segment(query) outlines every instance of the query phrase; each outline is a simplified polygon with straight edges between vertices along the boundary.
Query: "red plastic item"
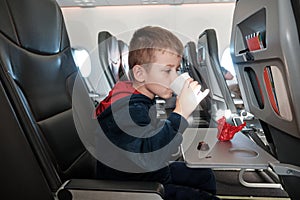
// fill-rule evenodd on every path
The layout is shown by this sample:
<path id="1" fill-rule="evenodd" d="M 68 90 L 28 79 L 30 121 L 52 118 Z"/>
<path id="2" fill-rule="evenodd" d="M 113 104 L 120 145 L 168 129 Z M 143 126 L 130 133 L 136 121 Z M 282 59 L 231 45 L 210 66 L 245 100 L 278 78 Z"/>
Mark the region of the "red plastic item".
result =
<path id="1" fill-rule="evenodd" d="M 234 137 L 235 133 L 239 132 L 241 130 L 246 126 L 246 122 L 238 126 L 234 126 L 230 124 L 227 123 L 225 118 L 224 116 L 218 120 L 218 131 L 217 138 L 221 141 L 228 141 L 232 139 Z"/>

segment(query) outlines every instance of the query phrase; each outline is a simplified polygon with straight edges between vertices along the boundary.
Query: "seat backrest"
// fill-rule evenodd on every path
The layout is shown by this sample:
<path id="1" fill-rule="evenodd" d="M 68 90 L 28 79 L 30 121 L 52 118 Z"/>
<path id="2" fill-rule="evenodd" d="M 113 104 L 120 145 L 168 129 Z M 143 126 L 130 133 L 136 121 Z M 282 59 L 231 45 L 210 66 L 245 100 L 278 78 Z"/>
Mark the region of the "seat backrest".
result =
<path id="1" fill-rule="evenodd" d="M 1 198 L 14 200 L 23 199 L 40 199 L 49 200 L 53 199 L 52 193 L 36 159 L 34 152 L 32 152 L 30 145 L 27 140 L 10 102 L 1 81 L 0 84 L 0 101 L 1 105 L 0 118 L 0 152 L 1 162 L 0 169 L 1 185 Z"/>
<path id="2" fill-rule="evenodd" d="M 203 79 L 202 75 L 200 73 L 197 69 L 199 69 L 199 64 L 197 61 L 197 51 L 195 42 L 191 41 L 184 46 L 183 58 L 185 71 L 186 70 L 188 71 L 190 75 L 194 75 L 192 76 L 197 79 L 197 80 L 203 87 L 203 89 L 207 89 L 208 88 L 207 85 Z"/>
<path id="3" fill-rule="evenodd" d="M 119 72 L 121 61 L 119 46 L 117 38 L 107 31 L 102 31 L 98 33 L 98 48 L 100 64 L 102 69 L 103 70 L 107 80 L 108 80 L 111 87 L 113 87 L 115 83 L 119 80 Z"/>
<path id="4" fill-rule="evenodd" d="M 234 13 L 233 25 L 231 42 L 232 56 L 238 78 L 246 109 L 255 115 L 262 122 L 265 132 L 270 134 L 270 140 L 274 145 L 277 158 L 280 162 L 300 166 L 300 157 L 294 153 L 300 151 L 300 91 L 298 86 L 300 74 L 300 70 L 299 66 L 300 60 L 299 51 L 300 53 L 299 34 L 297 24 L 299 25 L 299 1 L 263 0 L 238 0 Z M 300 178 L 290 177 L 283 177 L 283 182 L 287 191 L 292 199 L 300 199 L 300 192 L 296 185 L 300 184 Z"/>
<path id="5" fill-rule="evenodd" d="M 221 66 L 219 61 L 217 37 L 214 29 L 208 29 L 201 33 L 198 38 L 197 51 L 198 62 L 200 66 L 200 70 L 204 79 L 208 86 L 211 91 L 210 92 L 211 99 L 215 100 L 214 101 L 214 105 L 212 105 L 212 109 L 219 110 L 225 110 L 229 109 L 232 113 L 236 113 L 236 108 L 225 80 L 221 70 Z M 215 110 L 211 112 L 216 112 Z"/>
<path id="6" fill-rule="evenodd" d="M 78 73 L 78 69 L 74 63 L 67 33 L 64 22 L 63 16 L 59 7 L 55 0 L 0 0 L 0 61 L 1 65 L 0 72 L 1 79 L 19 119 L 21 125 L 37 157 L 52 191 L 56 191 L 60 187 L 62 182 L 71 178 L 88 178 L 95 177 L 95 160 L 87 151 L 83 145 L 77 133 L 72 114 L 72 95 L 73 83 Z"/>
<path id="7" fill-rule="evenodd" d="M 119 71 L 118 75 L 120 80 L 129 80 L 128 74 L 129 72 L 128 56 L 129 52 L 129 46 L 124 41 L 119 39 L 118 41 L 118 45 L 120 53 L 121 62 L 120 64 Z"/>
<path id="8" fill-rule="evenodd" d="M 201 87 L 203 91 L 208 88 L 208 86 L 204 80 L 203 76 L 200 71 L 200 66 L 198 62 L 197 61 L 197 53 L 196 46 L 195 42 L 191 41 L 184 46 L 184 48 L 181 70 L 184 72 L 188 72 L 191 77 L 192 77 L 201 84 Z M 200 117 L 206 121 L 209 122 L 211 118 L 211 100 L 210 96 L 208 96 L 200 102 L 201 110 Z"/>

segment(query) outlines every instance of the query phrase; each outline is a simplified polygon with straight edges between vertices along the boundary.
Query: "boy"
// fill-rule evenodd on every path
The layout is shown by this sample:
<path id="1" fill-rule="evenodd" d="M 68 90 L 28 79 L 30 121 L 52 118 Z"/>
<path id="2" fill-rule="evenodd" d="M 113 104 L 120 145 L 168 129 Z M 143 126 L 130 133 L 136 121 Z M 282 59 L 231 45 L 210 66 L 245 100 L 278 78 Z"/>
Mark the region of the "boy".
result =
<path id="1" fill-rule="evenodd" d="M 176 106 L 174 110 L 164 122 L 156 118 L 155 100 L 154 99 L 156 95 L 165 99 L 172 97 L 173 92 L 170 88 L 170 85 L 177 76 L 177 72 L 180 64 L 183 46 L 180 40 L 170 32 L 162 28 L 147 26 L 136 31 L 131 40 L 129 47 L 129 64 L 131 81 L 125 82 L 118 82 L 108 95 L 99 105 L 96 109 L 96 115 L 102 130 L 112 143 L 118 147 L 120 153 L 119 160 L 107 162 L 103 161 L 98 162 L 98 176 L 100 179 L 123 180 L 156 181 L 162 183 L 165 189 L 164 200 L 209 199 L 219 199 L 214 196 L 216 190 L 215 179 L 211 169 L 191 169 L 186 167 L 184 163 L 180 162 L 173 162 L 169 164 L 172 154 L 176 153 L 182 141 L 182 134 L 188 125 L 186 120 L 196 107 L 198 103 L 190 100 L 194 97 L 194 91 L 200 91 L 201 86 L 191 78 L 186 80 L 180 95 L 177 97 Z"/>

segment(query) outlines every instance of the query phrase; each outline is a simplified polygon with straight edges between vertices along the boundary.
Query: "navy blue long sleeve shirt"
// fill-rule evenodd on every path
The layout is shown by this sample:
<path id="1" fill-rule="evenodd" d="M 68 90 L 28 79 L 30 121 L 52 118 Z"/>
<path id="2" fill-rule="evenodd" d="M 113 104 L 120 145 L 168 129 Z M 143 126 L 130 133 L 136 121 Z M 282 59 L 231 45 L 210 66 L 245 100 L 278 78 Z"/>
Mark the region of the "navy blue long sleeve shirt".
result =
<path id="1" fill-rule="evenodd" d="M 132 171 L 123 171 L 122 168 L 111 167 L 106 163 L 102 161 L 98 162 L 97 173 L 99 179 L 122 180 L 157 181 L 164 184 L 168 182 L 170 174 L 169 175 L 168 161 L 170 161 L 172 154 L 176 153 L 182 141 L 182 134 L 188 125 L 187 121 L 180 115 L 172 112 L 166 120 L 157 119 L 157 115 L 155 105 L 155 101 L 142 94 L 135 93 L 121 98 L 115 101 L 96 117 L 104 133 L 109 140 L 120 149 L 135 155 L 138 156 L 128 156 L 129 160 L 134 158 L 134 162 L 139 162 L 138 165 L 145 170 L 135 172 L 133 168 Z M 102 152 L 108 154 L 111 152 Z M 120 154 L 120 156 L 124 156 L 124 154 Z M 120 163 L 121 167 L 124 163 Z"/>

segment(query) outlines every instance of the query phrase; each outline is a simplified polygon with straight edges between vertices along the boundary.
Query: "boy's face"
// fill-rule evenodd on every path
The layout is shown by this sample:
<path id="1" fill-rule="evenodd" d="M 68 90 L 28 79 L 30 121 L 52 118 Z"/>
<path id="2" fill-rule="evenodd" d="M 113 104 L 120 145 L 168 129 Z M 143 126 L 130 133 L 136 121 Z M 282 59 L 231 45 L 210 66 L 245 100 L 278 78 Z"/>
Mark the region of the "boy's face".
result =
<path id="1" fill-rule="evenodd" d="M 151 66 L 147 69 L 145 73 L 145 77 L 144 88 L 147 96 L 154 98 L 155 94 L 162 98 L 167 99 L 172 97 L 173 92 L 170 88 L 170 85 L 173 81 L 178 75 L 178 73 L 177 72 L 180 66 L 181 56 L 180 58 L 177 54 L 173 54 L 169 52 L 165 51 L 166 52 L 157 51 L 155 55 L 155 62 L 151 64 Z"/>

